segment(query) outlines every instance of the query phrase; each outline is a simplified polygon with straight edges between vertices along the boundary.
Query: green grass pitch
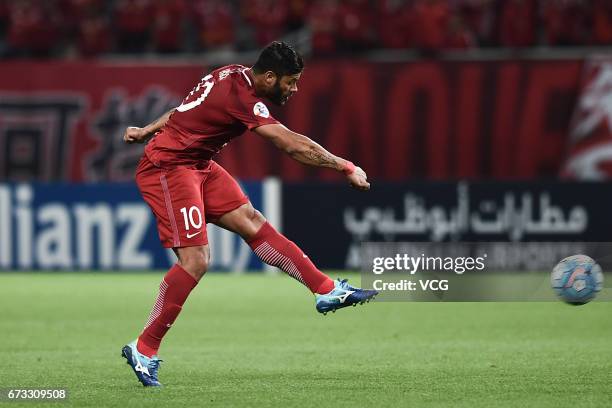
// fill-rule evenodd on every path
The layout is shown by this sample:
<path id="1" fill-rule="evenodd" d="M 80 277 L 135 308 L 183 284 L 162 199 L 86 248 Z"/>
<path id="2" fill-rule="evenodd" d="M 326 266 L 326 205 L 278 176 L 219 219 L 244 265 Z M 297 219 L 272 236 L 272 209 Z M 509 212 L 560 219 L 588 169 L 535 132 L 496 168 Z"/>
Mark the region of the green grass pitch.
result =
<path id="1" fill-rule="evenodd" d="M 205 277 L 185 305 L 184 311 L 162 345 L 160 379 L 166 386 L 162 389 L 144 389 L 120 356 L 121 347 L 138 334 L 155 299 L 161 274 L 0 274 L 0 387 L 68 387 L 69 401 L 57 403 L 0 403 L 7 406 L 68 406 L 113 407 L 138 406 L 213 407 L 217 406 L 376 407 L 609 407 L 612 400 L 612 303 L 596 302 L 577 308 L 557 302 L 525 303 L 398 303 L 376 302 L 322 316 L 315 312 L 313 298 L 300 284 L 285 276 L 211 274 Z"/>

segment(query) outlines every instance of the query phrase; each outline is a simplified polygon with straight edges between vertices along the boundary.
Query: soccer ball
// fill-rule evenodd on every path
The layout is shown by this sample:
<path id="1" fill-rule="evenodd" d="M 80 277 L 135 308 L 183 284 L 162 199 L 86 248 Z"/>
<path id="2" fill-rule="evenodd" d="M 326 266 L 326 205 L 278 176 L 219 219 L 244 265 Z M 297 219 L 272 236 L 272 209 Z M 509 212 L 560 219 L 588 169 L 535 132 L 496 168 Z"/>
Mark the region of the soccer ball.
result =
<path id="1" fill-rule="evenodd" d="M 603 286 L 603 275 L 601 267 L 591 258 L 585 255 L 574 255 L 561 260 L 553 269 L 551 275 L 551 284 L 553 289 L 560 298 L 565 302 L 574 305 L 582 305 L 587 303 L 594 298 L 601 290 Z"/>

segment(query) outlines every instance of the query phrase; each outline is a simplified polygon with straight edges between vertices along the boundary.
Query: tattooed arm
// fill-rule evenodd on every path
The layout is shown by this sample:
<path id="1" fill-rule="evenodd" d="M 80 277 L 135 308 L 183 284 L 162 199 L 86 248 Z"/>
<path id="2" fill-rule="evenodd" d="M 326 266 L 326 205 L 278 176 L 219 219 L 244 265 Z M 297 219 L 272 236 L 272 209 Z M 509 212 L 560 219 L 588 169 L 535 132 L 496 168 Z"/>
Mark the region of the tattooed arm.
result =
<path id="1" fill-rule="evenodd" d="M 308 165 L 320 167 L 328 167 L 345 173 L 350 184 L 357 188 L 365 190 L 369 189 L 370 185 L 367 181 L 366 173 L 363 170 L 347 160 L 334 155 L 317 143 L 305 136 L 292 131 L 280 124 L 272 124 L 260 126 L 254 129 L 255 132 L 269 140 L 277 147 L 285 152 L 295 160 Z"/>
<path id="2" fill-rule="evenodd" d="M 134 143 L 142 143 L 151 137 L 166 124 L 171 115 L 175 111 L 175 107 L 169 111 L 143 128 L 137 127 L 128 127 L 124 133 L 123 141 L 129 144 Z"/>

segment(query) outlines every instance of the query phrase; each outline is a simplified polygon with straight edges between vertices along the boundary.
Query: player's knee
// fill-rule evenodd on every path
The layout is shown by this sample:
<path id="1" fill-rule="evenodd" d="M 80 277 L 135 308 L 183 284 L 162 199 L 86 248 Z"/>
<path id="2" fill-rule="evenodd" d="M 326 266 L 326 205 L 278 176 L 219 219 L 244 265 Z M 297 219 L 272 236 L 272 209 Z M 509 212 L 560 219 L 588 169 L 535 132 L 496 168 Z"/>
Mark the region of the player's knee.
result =
<path id="1" fill-rule="evenodd" d="M 191 251 L 186 254 L 182 254 L 180 261 L 183 268 L 197 280 L 201 279 L 208 269 L 210 262 L 210 256 L 207 250 L 202 250 L 200 251 Z"/>
<path id="2" fill-rule="evenodd" d="M 209 264 L 209 260 L 205 254 L 199 254 L 189 258 L 186 262 L 186 264 L 184 267 L 196 280 L 200 280 L 204 275 L 208 269 Z"/>
<path id="3" fill-rule="evenodd" d="M 266 219 L 261 212 L 252 207 L 251 208 L 252 211 L 248 214 L 249 221 L 256 227 L 261 227 L 266 221 Z"/>
<path id="4" fill-rule="evenodd" d="M 243 226 L 243 233 L 241 234 L 245 239 L 249 239 L 253 237 L 267 221 L 263 214 L 251 206 L 250 206 L 249 210 L 246 215 L 245 222 Z"/>

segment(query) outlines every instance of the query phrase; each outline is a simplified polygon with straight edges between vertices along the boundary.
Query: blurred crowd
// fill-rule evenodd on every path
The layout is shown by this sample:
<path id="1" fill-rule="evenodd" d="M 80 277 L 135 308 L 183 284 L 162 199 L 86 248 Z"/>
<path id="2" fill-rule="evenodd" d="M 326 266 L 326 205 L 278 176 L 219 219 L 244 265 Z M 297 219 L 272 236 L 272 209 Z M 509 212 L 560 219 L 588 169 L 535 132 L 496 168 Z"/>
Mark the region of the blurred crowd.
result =
<path id="1" fill-rule="evenodd" d="M 4 57 L 41 56 L 93 56 L 110 53 L 184 53 L 223 49 L 238 50 L 255 49 L 296 30 L 309 29 L 313 53 L 321 56 L 380 49 L 416 49 L 427 53 L 445 49 L 465 49 L 477 47 L 503 47 L 612 45 L 612 0 L 314 0 L 4 0 L 0 0 L 0 54 Z"/>

